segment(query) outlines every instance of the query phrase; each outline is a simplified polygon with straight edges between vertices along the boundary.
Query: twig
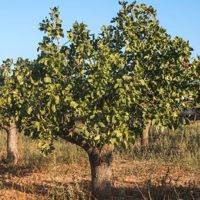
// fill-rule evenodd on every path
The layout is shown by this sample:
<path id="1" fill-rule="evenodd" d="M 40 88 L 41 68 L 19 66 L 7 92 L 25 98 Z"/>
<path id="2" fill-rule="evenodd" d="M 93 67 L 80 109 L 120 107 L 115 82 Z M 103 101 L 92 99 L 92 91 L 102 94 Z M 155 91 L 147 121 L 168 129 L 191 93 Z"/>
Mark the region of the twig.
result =
<path id="1" fill-rule="evenodd" d="M 143 199 L 143 200 L 147 200 L 147 199 L 142 192 L 139 187 L 137 183 L 136 182 L 136 186 L 141 195 Z"/>

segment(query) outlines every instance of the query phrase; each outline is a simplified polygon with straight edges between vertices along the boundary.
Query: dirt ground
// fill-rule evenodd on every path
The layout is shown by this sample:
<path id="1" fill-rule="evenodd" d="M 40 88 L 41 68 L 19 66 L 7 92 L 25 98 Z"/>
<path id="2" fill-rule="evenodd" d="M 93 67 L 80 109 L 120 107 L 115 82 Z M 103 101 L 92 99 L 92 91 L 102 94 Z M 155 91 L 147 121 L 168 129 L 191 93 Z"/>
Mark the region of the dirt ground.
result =
<path id="1" fill-rule="evenodd" d="M 192 170 L 178 165 L 146 161 L 123 160 L 118 158 L 114 160 L 112 167 L 113 175 L 112 183 L 113 187 L 113 199 L 135 200 L 143 200 L 182 199 L 187 200 L 200 199 L 200 170 Z M 3 164 L 0 165 L 0 200 L 43 200 L 52 199 L 57 200 L 72 199 L 82 199 L 81 195 L 89 199 L 90 193 L 90 178 L 89 165 L 87 161 L 83 160 L 75 164 L 55 164 L 51 166 L 47 166 L 40 169 L 32 167 L 22 167 L 24 166 L 9 167 Z"/>

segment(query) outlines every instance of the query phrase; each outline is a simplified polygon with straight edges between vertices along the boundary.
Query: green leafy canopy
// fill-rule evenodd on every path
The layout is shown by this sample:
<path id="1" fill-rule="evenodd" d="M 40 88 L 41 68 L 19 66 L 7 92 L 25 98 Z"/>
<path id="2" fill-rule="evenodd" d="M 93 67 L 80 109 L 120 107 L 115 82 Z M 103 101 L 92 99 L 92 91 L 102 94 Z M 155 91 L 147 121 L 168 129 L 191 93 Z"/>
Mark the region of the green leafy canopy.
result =
<path id="1" fill-rule="evenodd" d="M 50 16 L 40 23 L 40 30 L 44 32 L 43 40 L 39 43 L 37 59 L 27 64 L 29 71 L 30 77 L 25 82 L 26 76 L 17 74 L 18 85 L 29 83 L 23 93 L 28 96 L 28 100 L 24 101 L 23 105 L 26 112 L 25 123 L 26 131 L 41 139 L 40 147 L 45 151 L 53 148 L 52 143 L 55 138 L 59 137 L 81 146 L 87 150 L 95 146 L 100 147 L 107 144 L 127 146 L 129 141 L 133 140 L 136 134 L 141 132 L 146 122 L 151 119 L 158 127 L 176 127 L 185 122 L 180 114 L 185 109 L 190 108 L 196 97 L 197 87 L 192 86 L 197 77 L 197 71 L 198 65 L 191 64 L 191 48 L 189 43 L 178 37 L 173 38 L 159 25 L 154 8 L 143 4 L 120 2 L 121 8 L 109 26 L 103 26 L 100 33 L 96 36 L 89 31 L 86 24 L 75 22 L 65 38 L 62 26 L 62 21 L 59 17 L 59 11 L 56 7 L 51 9 Z M 67 42 L 61 45 L 61 39 Z"/>

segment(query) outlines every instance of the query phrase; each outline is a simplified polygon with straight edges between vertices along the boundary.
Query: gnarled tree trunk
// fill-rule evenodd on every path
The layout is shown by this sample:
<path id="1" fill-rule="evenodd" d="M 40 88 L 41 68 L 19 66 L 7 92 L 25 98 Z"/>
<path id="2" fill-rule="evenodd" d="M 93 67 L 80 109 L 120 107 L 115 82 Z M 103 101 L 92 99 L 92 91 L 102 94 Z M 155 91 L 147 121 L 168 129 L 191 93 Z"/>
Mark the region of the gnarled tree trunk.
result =
<path id="1" fill-rule="evenodd" d="M 17 142 L 17 131 L 16 124 L 13 122 L 12 121 L 9 125 L 8 129 L 7 130 L 7 159 L 6 159 L 9 164 L 11 164 L 15 165 L 18 161 L 18 157 L 19 157 L 18 153 Z"/>
<path id="2" fill-rule="evenodd" d="M 111 165 L 113 157 L 113 147 L 112 147 L 108 145 L 104 145 L 101 149 L 97 148 L 93 148 L 92 150 L 88 151 L 89 159 L 91 168 L 92 184 L 92 192 L 95 197 L 99 200 L 107 200 L 111 199 L 111 194 L 112 196 L 111 189 L 111 178 L 112 176 Z"/>
<path id="3" fill-rule="evenodd" d="M 141 146 L 144 147 L 148 147 L 149 145 L 149 136 L 151 125 L 151 121 L 149 120 L 145 125 L 145 127 L 142 134 L 141 142 Z"/>

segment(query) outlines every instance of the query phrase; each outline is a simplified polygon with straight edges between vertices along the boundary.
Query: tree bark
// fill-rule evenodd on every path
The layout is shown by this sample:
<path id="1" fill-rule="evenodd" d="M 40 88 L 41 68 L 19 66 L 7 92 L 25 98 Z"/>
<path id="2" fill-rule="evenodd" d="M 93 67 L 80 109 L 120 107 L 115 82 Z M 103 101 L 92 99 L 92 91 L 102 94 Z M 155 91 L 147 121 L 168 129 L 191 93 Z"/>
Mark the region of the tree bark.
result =
<path id="1" fill-rule="evenodd" d="M 17 164 L 19 156 L 18 152 L 17 143 L 17 131 L 16 124 L 12 122 L 11 122 L 7 131 L 7 159 L 6 159 L 9 164 L 13 164 L 13 165 Z"/>
<path id="2" fill-rule="evenodd" d="M 151 121 L 149 120 L 145 125 L 145 127 L 143 131 L 142 136 L 141 143 L 142 147 L 148 147 L 149 145 L 149 136 L 151 125 Z"/>
<path id="3" fill-rule="evenodd" d="M 104 145 L 101 149 L 97 148 L 93 148 L 92 150 L 88 152 L 91 169 L 92 187 L 92 194 L 99 200 L 107 200 L 111 199 L 112 194 L 111 189 L 111 178 L 112 176 L 111 165 L 113 157 L 113 147 L 112 147 L 108 145 Z"/>

